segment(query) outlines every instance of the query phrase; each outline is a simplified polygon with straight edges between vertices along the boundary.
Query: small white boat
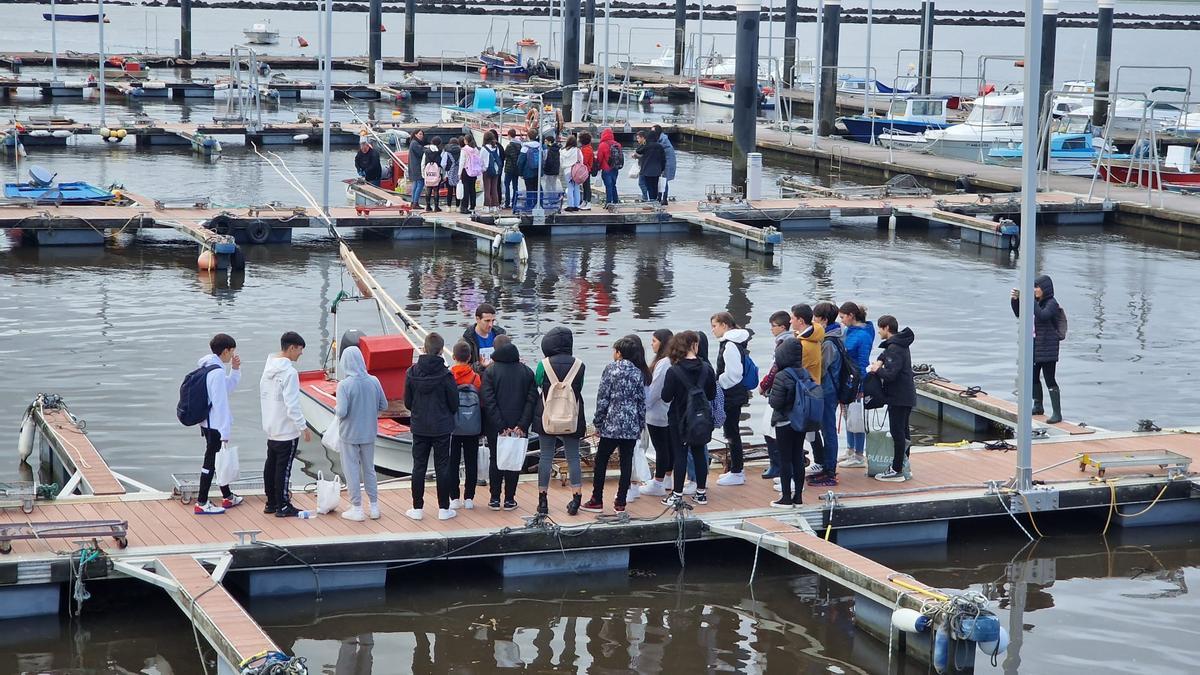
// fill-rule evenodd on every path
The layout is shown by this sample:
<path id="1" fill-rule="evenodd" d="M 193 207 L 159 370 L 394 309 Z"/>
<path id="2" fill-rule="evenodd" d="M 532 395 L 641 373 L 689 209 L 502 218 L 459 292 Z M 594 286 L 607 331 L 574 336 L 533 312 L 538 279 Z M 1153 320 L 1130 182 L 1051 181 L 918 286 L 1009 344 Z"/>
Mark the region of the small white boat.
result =
<path id="1" fill-rule="evenodd" d="M 876 137 L 882 146 L 895 148 L 922 151 L 942 156 L 981 162 L 986 160 L 991 148 L 1023 141 L 1023 93 L 1009 94 L 989 94 L 976 99 L 973 107 L 965 122 L 942 129 L 930 130 L 920 135 L 896 132 L 880 134 Z"/>
<path id="2" fill-rule="evenodd" d="M 279 31 L 273 28 L 269 19 L 264 22 L 253 24 L 251 28 L 242 30 L 248 44 L 261 44 L 266 45 L 277 44 L 279 41 Z"/>

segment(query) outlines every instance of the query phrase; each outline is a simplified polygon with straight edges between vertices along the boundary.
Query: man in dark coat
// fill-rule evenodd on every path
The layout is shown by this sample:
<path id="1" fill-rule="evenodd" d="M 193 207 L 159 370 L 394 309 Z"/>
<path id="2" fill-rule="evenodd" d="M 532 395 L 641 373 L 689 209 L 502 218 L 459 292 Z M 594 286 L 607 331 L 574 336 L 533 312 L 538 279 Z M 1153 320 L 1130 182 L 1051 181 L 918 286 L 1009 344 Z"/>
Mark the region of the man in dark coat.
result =
<path id="1" fill-rule="evenodd" d="M 1056 380 L 1056 368 L 1060 350 L 1060 343 L 1066 336 L 1065 315 L 1054 295 L 1053 282 L 1049 276 L 1042 275 L 1035 278 L 1033 310 L 1034 327 L 1033 346 L 1033 415 L 1044 415 L 1043 395 L 1040 377 L 1044 377 L 1051 398 L 1052 414 L 1046 421 L 1052 424 L 1062 422 L 1060 390 Z M 1019 317 L 1021 304 L 1019 291 L 1013 288 L 1010 302 L 1013 313 Z"/>
<path id="2" fill-rule="evenodd" d="M 421 195 L 424 189 L 424 181 L 422 172 L 425 152 L 424 143 L 424 130 L 417 130 L 408 141 L 408 164 L 407 177 L 412 189 L 411 205 L 414 209 L 418 208 Z"/>
<path id="3" fill-rule="evenodd" d="M 475 309 L 475 323 L 465 329 L 462 338 L 471 347 L 471 357 L 469 363 L 474 367 L 476 371 L 481 373 L 490 365 L 495 339 L 499 336 L 505 334 L 505 330 L 496 324 L 496 308 L 489 303 L 482 303 Z"/>
<path id="4" fill-rule="evenodd" d="M 405 514 L 417 521 L 423 517 L 424 487 L 429 457 L 433 453 L 440 520 L 453 518 L 457 513 L 450 509 L 450 490 L 457 482 L 456 476 L 451 476 L 450 455 L 450 439 L 455 426 L 455 415 L 458 409 L 458 390 L 453 375 L 447 367 L 443 357 L 444 341 L 438 333 L 429 333 L 424 341 L 423 352 L 416 363 L 405 373 L 404 402 L 411 415 L 409 426 L 413 440 L 412 450 L 413 462 L 411 481 L 414 507 Z"/>
<path id="5" fill-rule="evenodd" d="M 368 139 L 364 137 L 360 144 L 360 149 L 355 158 L 355 166 L 359 175 L 371 185 L 379 188 L 381 181 L 382 173 L 379 154 L 371 145 Z"/>
<path id="6" fill-rule="evenodd" d="M 910 327 L 900 330 L 896 318 L 890 315 L 882 315 L 877 321 L 878 332 L 883 339 L 880 345 L 882 351 L 877 360 L 868 367 L 868 372 L 876 373 L 882 382 L 885 402 L 888 408 L 889 431 L 893 441 L 894 449 L 892 466 L 886 471 L 875 476 L 877 480 L 888 482 L 902 482 L 908 479 L 904 472 L 904 461 L 908 455 L 909 441 L 909 419 L 916 402 L 916 391 L 910 351 L 910 347 L 915 337 Z"/>
<path id="7" fill-rule="evenodd" d="M 497 439 L 501 433 L 523 437 L 528 435 L 538 395 L 534 374 L 525 364 L 521 363 L 518 349 L 507 335 L 498 335 L 495 340 L 491 362 L 482 375 L 481 403 L 484 414 L 484 431 L 490 451 L 489 468 L 490 510 L 501 510 L 501 483 L 503 482 L 504 510 L 513 510 L 517 508 L 515 496 L 520 471 L 499 471 L 496 456 Z"/>

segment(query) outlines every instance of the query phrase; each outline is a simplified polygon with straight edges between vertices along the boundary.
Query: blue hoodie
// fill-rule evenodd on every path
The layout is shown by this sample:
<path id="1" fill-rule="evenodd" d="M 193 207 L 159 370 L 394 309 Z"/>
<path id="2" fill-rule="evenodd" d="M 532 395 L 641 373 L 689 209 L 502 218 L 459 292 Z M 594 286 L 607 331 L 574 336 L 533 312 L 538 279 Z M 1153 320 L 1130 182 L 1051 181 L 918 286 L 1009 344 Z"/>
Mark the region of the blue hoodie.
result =
<path id="1" fill-rule="evenodd" d="M 340 358 L 340 367 L 343 379 L 338 383 L 336 393 L 336 415 L 340 421 L 339 431 L 341 441 L 350 444 L 364 444 L 373 443 L 378 433 L 378 413 L 387 409 L 388 403 L 379 379 L 367 373 L 364 359 L 359 348 L 352 345 L 344 350 Z"/>
<path id="2" fill-rule="evenodd" d="M 659 141 L 663 147 L 665 155 L 665 168 L 662 177 L 669 182 L 675 179 L 677 167 L 677 162 L 676 151 L 672 143 L 665 132 L 660 134 Z"/>
<path id="3" fill-rule="evenodd" d="M 861 325 L 849 326 L 843 326 L 844 343 L 848 354 L 859 366 L 861 373 L 865 374 L 870 361 L 870 355 L 874 343 L 875 331 L 873 324 L 867 322 Z"/>

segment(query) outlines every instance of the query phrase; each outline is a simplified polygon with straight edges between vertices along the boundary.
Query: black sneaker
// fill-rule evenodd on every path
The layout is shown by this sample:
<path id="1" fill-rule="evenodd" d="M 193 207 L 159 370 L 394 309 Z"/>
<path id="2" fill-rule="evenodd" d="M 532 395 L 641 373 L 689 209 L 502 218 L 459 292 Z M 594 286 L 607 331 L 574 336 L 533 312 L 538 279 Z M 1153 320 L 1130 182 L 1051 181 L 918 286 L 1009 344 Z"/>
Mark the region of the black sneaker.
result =
<path id="1" fill-rule="evenodd" d="M 490 510 L 497 511 L 501 511 L 501 502 L 498 498 L 494 498 L 490 500 L 488 505 Z"/>
<path id="2" fill-rule="evenodd" d="M 514 500 L 505 500 L 503 507 L 504 510 L 509 511 L 514 510 L 518 508 L 518 503 Z"/>
<path id="3" fill-rule="evenodd" d="M 581 502 L 581 495 L 575 494 L 567 506 L 567 514 L 571 516 L 576 516 L 580 510 Z"/>
<path id="4" fill-rule="evenodd" d="M 537 509 L 537 513 L 544 515 L 548 514 L 548 504 L 547 493 L 543 492 L 539 492 L 539 499 Z"/>
<path id="5" fill-rule="evenodd" d="M 277 509 L 274 514 L 276 518 L 296 517 L 299 515 L 300 511 L 290 504 L 285 504 Z"/>
<path id="6" fill-rule="evenodd" d="M 273 514 L 277 512 L 277 507 L 273 505 L 268 505 L 264 507 L 263 512 L 265 514 Z"/>
<path id="7" fill-rule="evenodd" d="M 706 491 L 698 491 L 692 498 L 696 504 L 705 505 L 708 503 L 708 499 Z"/>

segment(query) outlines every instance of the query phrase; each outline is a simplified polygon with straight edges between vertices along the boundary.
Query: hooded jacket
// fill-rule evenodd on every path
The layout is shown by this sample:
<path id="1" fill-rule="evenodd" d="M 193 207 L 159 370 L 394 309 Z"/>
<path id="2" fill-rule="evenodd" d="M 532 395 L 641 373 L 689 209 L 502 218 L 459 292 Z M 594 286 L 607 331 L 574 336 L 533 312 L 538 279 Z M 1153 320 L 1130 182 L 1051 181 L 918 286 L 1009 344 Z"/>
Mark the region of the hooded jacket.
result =
<path id="1" fill-rule="evenodd" d="M 505 175 L 518 174 L 517 162 L 522 153 L 522 143 L 512 138 L 503 149 L 503 171 Z"/>
<path id="2" fill-rule="evenodd" d="M 774 358 L 775 374 L 768 395 L 768 403 L 772 410 L 772 426 L 780 426 L 789 423 L 789 413 L 795 404 L 796 381 L 789 369 L 803 369 L 804 350 L 802 342 L 792 336 L 788 336 L 776 346 Z"/>
<path id="3" fill-rule="evenodd" d="M 462 148 L 459 144 L 456 139 L 452 137 L 445 147 L 441 157 L 440 164 L 447 178 L 447 182 L 451 185 L 456 185 L 459 181 L 463 166 L 461 161 L 462 153 Z"/>
<path id="4" fill-rule="evenodd" d="M 640 175 L 647 178 L 657 178 L 664 174 L 666 163 L 666 157 L 664 147 L 655 139 L 648 139 L 645 144 L 638 146 L 636 152 L 640 167 Z"/>
<path id="5" fill-rule="evenodd" d="M 1053 282 L 1049 276 L 1042 275 L 1035 278 L 1034 285 L 1042 290 L 1042 299 L 1033 301 L 1034 321 L 1034 363 L 1052 363 L 1059 361 L 1060 342 L 1056 320 L 1060 307 L 1054 295 Z M 1011 307 L 1014 315 L 1019 316 L 1021 300 L 1011 299 Z"/>
<path id="6" fill-rule="evenodd" d="M 468 344 L 471 350 L 471 357 L 468 363 L 475 367 L 478 372 L 483 372 L 483 368 L 480 364 L 481 360 L 477 337 L 474 324 L 470 324 L 463 332 L 462 340 Z M 506 333 L 504 329 L 497 325 L 493 325 L 493 338 Z"/>
<path id="7" fill-rule="evenodd" d="M 672 366 L 668 358 L 662 358 L 653 367 L 651 384 L 646 386 L 645 400 L 646 404 L 646 424 L 651 426 L 664 427 L 668 425 L 668 412 L 669 406 L 661 397 L 667 371 Z"/>
<path id="8" fill-rule="evenodd" d="M 866 370 L 870 363 L 870 355 L 874 342 L 875 332 L 873 324 L 868 322 L 864 324 L 844 327 L 844 341 L 848 356 L 858 364 L 860 372 L 865 375 Z"/>
<path id="9" fill-rule="evenodd" d="M 260 380 L 259 388 L 263 430 L 266 432 L 268 440 L 277 441 L 289 441 L 297 439 L 305 429 L 307 423 L 300 404 L 299 381 L 298 374 L 291 359 L 273 353 L 267 357 L 265 368 Z"/>
<path id="10" fill-rule="evenodd" d="M 489 434 L 496 434 L 510 428 L 517 427 L 527 434 L 531 425 L 538 395 L 533 372 L 524 364 L 520 362 L 518 347 L 510 343 L 494 349 L 492 364 L 482 374 L 481 403 L 484 413 L 484 430 Z"/>
<path id="11" fill-rule="evenodd" d="M 803 350 L 803 366 L 817 383 L 822 383 L 823 368 L 822 344 L 825 332 L 821 326 L 813 324 L 798 337 Z"/>
<path id="12" fill-rule="evenodd" d="M 522 178 L 531 179 L 537 178 L 539 174 L 539 167 L 538 163 L 541 157 L 541 146 L 539 142 L 535 140 L 530 140 L 522 143 L 520 153 L 517 162 L 517 172 Z"/>
<path id="13" fill-rule="evenodd" d="M 404 402 L 411 414 L 410 426 L 411 434 L 425 436 L 440 436 L 452 434 L 455 426 L 455 414 L 458 409 L 458 392 L 453 376 L 447 368 L 441 354 L 421 354 L 417 362 L 406 372 Z"/>
<path id="14" fill-rule="evenodd" d="M 582 161 L 582 157 L 578 147 L 564 148 L 560 150 L 560 174 L 565 184 L 570 181 L 571 170 L 574 165 Z"/>
<path id="15" fill-rule="evenodd" d="M 573 356 L 573 335 L 569 329 L 560 326 L 551 329 L 542 339 L 541 348 L 559 380 L 563 380 L 576 360 Z M 536 433 L 540 435 L 545 434 L 542 424 L 545 400 L 549 393 L 550 383 L 544 372 L 543 362 L 539 362 L 538 368 L 535 374 L 540 392 L 534 414 L 533 426 Z M 586 368 L 582 363 L 572 384 L 578 403 L 577 417 L 578 423 L 576 432 L 570 436 L 582 438 L 587 426 L 584 411 L 584 402 L 582 391 Z"/>
<path id="16" fill-rule="evenodd" d="M 605 367 L 599 387 L 593 422 L 601 438 L 630 440 L 639 438 L 646 420 L 646 387 L 644 373 L 630 361 L 623 359 L 612 362 Z"/>
<path id="17" fill-rule="evenodd" d="M 743 351 L 748 349 L 747 344 L 750 337 L 749 331 L 738 328 L 729 330 L 725 333 L 720 342 L 717 363 L 718 384 L 724 390 L 726 408 L 735 407 L 739 408 L 747 404 L 749 399 L 748 391 L 741 385 L 744 373 Z"/>
<path id="18" fill-rule="evenodd" d="M 669 426 L 677 439 L 682 437 L 682 421 L 686 412 L 688 393 L 691 386 L 697 386 L 703 390 L 706 398 L 711 401 L 715 398 L 717 387 L 716 376 L 712 368 L 705 360 L 697 359 L 683 359 L 670 367 L 666 374 L 662 392 L 662 399 L 669 404 L 668 415 Z"/>
<path id="19" fill-rule="evenodd" d="M 379 181 L 382 176 L 382 172 L 379 154 L 374 147 L 368 146 L 366 153 L 360 149 L 355 158 L 355 168 L 366 181 Z"/>
<path id="20" fill-rule="evenodd" d="M 916 337 L 910 328 L 906 327 L 890 338 L 883 341 L 880 346 L 883 351 L 878 358 L 883 365 L 876 371 L 883 384 L 884 401 L 888 406 L 907 407 L 916 407 L 916 391 L 911 361 L 910 347 Z"/>
<path id="21" fill-rule="evenodd" d="M 473 387 L 477 390 L 481 387 L 481 380 L 479 375 L 470 364 L 456 364 L 449 369 L 454 378 L 456 386 L 469 385 Z"/>
<path id="22" fill-rule="evenodd" d="M 339 433 L 341 441 L 348 444 L 372 444 L 378 435 L 378 414 L 388 408 L 388 401 L 379 380 L 367 372 L 363 355 L 358 347 L 352 345 L 342 352 L 339 363 L 342 377 L 337 386 L 335 414 L 339 420 Z"/>
<path id="23" fill-rule="evenodd" d="M 826 328 L 821 344 L 822 354 L 822 376 L 821 380 L 823 395 L 827 397 L 836 396 L 835 388 L 839 379 L 842 366 L 841 352 L 837 349 L 836 342 L 841 342 L 844 348 L 843 327 L 839 324 L 834 323 Z"/>
<path id="24" fill-rule="evenodd" d="M 215 364 L 218 368 L 209 372 L 206 378 L 206 384 L 210 408 L 207 420 L 199 424 L 203 428 L 210 428 L 220 432 L 222 441 L 229 441 L 233 419 L 229 403 L 229 396 L 239 383 L 241 374 L 240 369 L 232 369 L 226 374 L 225 367 L 218 356 L 210 353 L 198 360 L 197 368 Z"/>
<path id="25" fill-rule="evenodd" d="M 606 128 L 601 132 L 600 141 L 597 151 L 600 169 L 602 171 L 609 171 L 614 170 L 609 161 L 612 153 L 611 147 L 615 145 L 619 150 L 622 146 L 615 139 L 614 133 L 611 128 Z"/>
<path id="26" fill-rule="evenodd" d="M 422 175 L 421 171 L 424 161 L 424 144 L 413 135 L 408 141 L 408 169 L 407 176 L 410 181 L 414 181 L 421 180 Z"/>
<path id="27" fill-rule="evenodd" d="M 671 141 L 666 133 L 661 133 L 659 137 L 659 142 L 663 147 L 665 158 L 665 168 L 662 176 L 665 180 L 670 181 L 675 179 L 677 167 L 677 160 L 676 151 Z"/>
<path id="28" fill-rule="evenodd" d="M 771 366 L 768 372 L 762 379 L 759 385 L 759 393 L 765 395 L 769 393 L 775 376 L 778 370 L 777 364 L 773 357 Z M 787 339 L 795 337 L 789 331 L 785 330 L 774 337 L 774 344 L 776 348 Z"/>

